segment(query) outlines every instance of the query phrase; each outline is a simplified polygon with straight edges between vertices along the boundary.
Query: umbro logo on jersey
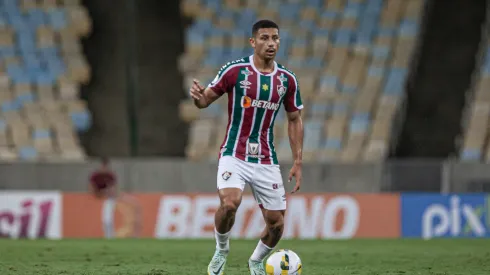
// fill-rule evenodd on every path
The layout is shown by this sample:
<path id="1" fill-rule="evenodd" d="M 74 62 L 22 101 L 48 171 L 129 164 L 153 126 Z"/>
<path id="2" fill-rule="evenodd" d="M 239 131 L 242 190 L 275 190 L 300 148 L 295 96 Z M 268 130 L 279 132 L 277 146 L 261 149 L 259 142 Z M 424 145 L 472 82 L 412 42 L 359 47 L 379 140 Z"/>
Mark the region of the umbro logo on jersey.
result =
<path id="1" fill-rule="evenodd" d="M 269 110 L 273 110 L 275 111 L 279 109 L 279 103 L 273 103 L 268 101 L 262 100 L 251 99 L 251 98 L 247 96 L 243 96 L 241 102 L 241 106 L 244 108 L 251 108 L 249 107 L 261 108 Z"/>
<path id="2" fill-rule="evenodd" d="M 241 86 L 240 87 L 240 88 L 245 89 L 250 89 L 250 85 L 253 84 L 247 80 L 242 80 L 244 81 L 240 81 Z"/>

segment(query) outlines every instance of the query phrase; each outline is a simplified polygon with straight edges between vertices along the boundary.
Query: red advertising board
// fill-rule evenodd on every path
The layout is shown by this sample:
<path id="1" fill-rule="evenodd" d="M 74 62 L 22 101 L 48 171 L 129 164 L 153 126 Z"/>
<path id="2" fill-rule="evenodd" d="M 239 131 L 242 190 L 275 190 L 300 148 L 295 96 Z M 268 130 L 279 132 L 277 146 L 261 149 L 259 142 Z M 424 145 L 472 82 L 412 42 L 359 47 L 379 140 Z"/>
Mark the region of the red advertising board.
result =
<path id="1" fill-rule="evenodd" d="M 371 238 L 395 238 L 400 236 L 400 205 L 399 196 L 394 194 L 304 194 L 289 196 L 285 220 L 285 229 L 283 237 L 286 239 L 293 238 L 309 239 L 313 238 L 330 239 Z M 220 204 L 217 195 L 203 194 L 152 194 L 133 194 L 142 210 L 142 226 L 141 237 L 168 238 L 213 238 L 214 218 L 214 212 Z M 92 238 L 103 237 L 102 220 L 102 211 L 103 201 L 86 194 L 64 193 L 63 198 L 62 230 L 64 238 Z M 235 220 L 235 224 L 231 234 L 236 238 L 258 238 L 264 226 L 261 212 L 251 195 L 244 196 Z M 123 203 L 118 203 L 115 212 L 115 220 L 117 235 L 121 237 L 131 236 L 132 230 L 130 221 L 134 219 L 131 208 Z"/>

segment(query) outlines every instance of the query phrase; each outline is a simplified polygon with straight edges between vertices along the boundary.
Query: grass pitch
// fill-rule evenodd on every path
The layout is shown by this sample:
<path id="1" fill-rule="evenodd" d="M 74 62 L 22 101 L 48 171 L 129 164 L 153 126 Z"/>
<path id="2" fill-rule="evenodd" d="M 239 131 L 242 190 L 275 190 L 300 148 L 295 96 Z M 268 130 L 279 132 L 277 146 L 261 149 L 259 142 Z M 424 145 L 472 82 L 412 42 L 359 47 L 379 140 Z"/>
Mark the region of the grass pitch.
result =
<path id="1" fill-rule="evenodd" d="M 140 240 L 66 240 L 58 241 L 36 240 L 0 240 L 0 274 L 47 274 L 94 274 L 101 275 L 106 274 L 187 275 L 206 274 L 206 267 L 214 251 L 214 241 L 188 240 L 157 240 L 144 239 Z M 277 248 L 288 248 L 297 252 L 302 259 L 304 268 L 303 275 L 374 275 L 378 274 L 407 275 L 490 275 L 490 240 L 477 240 L 434 240 L 430 241 L 414 240 L 359 240 L 337 241 L 281 241 Z M 231 250 L 225 272 L 226 275 L 236 275 L 249 274 L 246 267 L 246 262 L 256 245 L 256 241 L 232 240 Z"/>

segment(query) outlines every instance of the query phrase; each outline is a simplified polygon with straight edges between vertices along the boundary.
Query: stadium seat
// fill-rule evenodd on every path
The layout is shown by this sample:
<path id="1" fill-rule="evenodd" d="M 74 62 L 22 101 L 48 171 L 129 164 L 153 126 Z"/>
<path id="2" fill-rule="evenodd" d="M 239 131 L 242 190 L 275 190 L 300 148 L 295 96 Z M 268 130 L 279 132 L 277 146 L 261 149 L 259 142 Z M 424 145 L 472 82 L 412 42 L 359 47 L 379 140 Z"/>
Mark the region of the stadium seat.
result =
<path id="1" fill-rule="evenodd" d="M 248 45 L 248 28 L 258 18 L 267 18 L 277 21 L 281 27 L 281 45 L 276 60 L 295 72 L 300 83 L 305 110 L 305 125 L 311 133 L 304 137 L 310 143 L 305 150 L 305 160 L 381 161 L 386 155 L 391 141 L 391 125 L 402 103 L 408 69 L 417 34 L 423 1 L 419 0 L 368 0 L 309 0 L 305 1 L 289 0 L 260 1 L 254 0 L 241 1 L 231 0 L 196 1 L 188 0 L 183 4 L 189 10 L 205 9 L 203 13 L 194 13 L 195 24 L 187 30 L 186 38 L 186 58 L 182 58 L 181 70 L 186 74 L 209 82 L 223 62 L 252 52 Z M 181 104 L 180 116 L 185 120 L 196 123 L 225 117 L 226 104 L 196 112 L 192 111 L 192 104 L 187 100 Z M 281 111 L 276 120 L 275 135 L 279 159 L 290 160 L 290 150 L 287 137 L 287 123 Z M 220 142 L 209 142 L 206 156 L 214 160 Z M 232 17 L 240 4 L 247 6 L 240 15 Z M 324 121 L 320 131 L 312 128 L 320 119 Z M 476 96 L 490 101 L 490 97 L 479 92 Z M 216 135 L 224 135 L 223 130 L 218 128 L 212 131 Z M 204 68 L 195 71 L 194 64 L 204 64 Z M 198 160 L 194 153 L 189 149 L 188 156 Z M 215 31 L 214 25 L 223 31 Z M 490 64 L 487 72 L 490 80 Z"/>

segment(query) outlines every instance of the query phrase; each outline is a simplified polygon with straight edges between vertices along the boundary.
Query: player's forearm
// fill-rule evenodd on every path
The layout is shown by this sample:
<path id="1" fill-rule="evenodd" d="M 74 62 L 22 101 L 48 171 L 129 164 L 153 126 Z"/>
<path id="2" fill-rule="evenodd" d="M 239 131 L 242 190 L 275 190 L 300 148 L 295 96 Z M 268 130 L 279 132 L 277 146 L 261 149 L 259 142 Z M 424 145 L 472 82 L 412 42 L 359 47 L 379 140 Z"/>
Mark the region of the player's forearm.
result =
<path id="1" fill-rule="evenodd" d="M 288 126 L 288 130 L 290 145 L 292 152 L 293 158 L 295 163 L 300 164 L 302 163 L 302 156 L 303 142 L 304 130 L 302 120 L 300 116 L 293 120 L 289 120 Z"/>
<path id="2" fill-rule="evenodd" d="M 194 99 L 194 103 L 196 107 L 200 108 L 200 109 L 208 107 L 208 105 L 209 105 L 207 100 L 205 96 L 204 95 L 198 100 Z"/>

